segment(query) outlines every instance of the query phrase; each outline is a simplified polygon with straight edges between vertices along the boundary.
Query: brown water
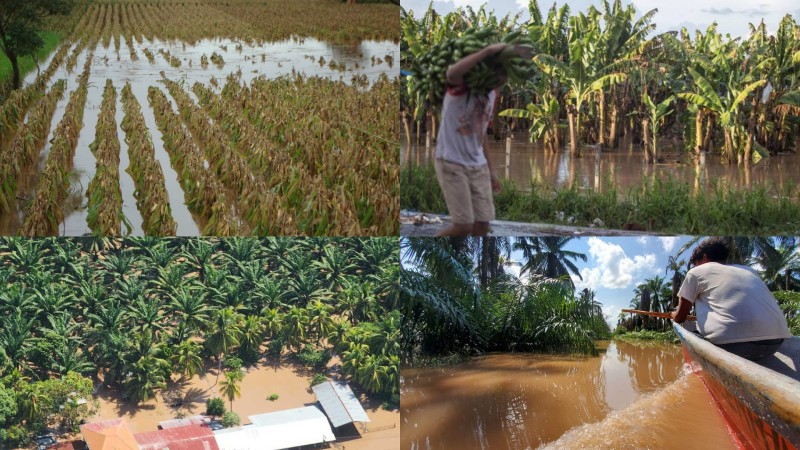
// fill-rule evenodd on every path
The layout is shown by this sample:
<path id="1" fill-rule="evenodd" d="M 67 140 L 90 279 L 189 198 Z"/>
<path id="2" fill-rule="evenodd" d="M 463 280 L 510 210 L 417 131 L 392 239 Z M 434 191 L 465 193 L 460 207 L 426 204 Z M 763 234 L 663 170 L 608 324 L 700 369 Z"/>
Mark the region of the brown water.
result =
<path id="1" fill-rule="evenodd" d="M 506 165 L 506 141 L 496 141 L 490 136 L 489 153 L 494 171 L 499 177 L 511 178 L 521 190 L 530 190 L 531 180 L 550 186 L 562 187 L 574 184 L 585 189 L 601 189 L 607 178 L 624 190 L 638 183 L 646 176 L 670 176 L 675 180 L 693 184 L 695 191 L 710 186 L 709 181 L 719 180 L 727 185 L 738 188 L 747 188 L 768 182 L 781 186 L 788 182 L 800 185 L 800 153 L 787 153 L 771 156 L 752 166 L 749 171 L 742 166 L 724 163 L 719 156 L 707 155 L 704 170 L 698 159 L 666 141 L 659 151 L 664 161 L 658 164 L 644 164 L 641 146 L 622 141 L 618 149 L 603 151 L 597 161 L 594 148 L 586 147 L 582 149 L 582 158 L 572 158 L 567 148 L 557 153 L 545 151 L 541 144 L 528 142 L 527 133 L 514 133 L 510 149 L 510 158 Z M 414 147 L 409 155 L 410 160 L 421 163 L 431 159 L 434 152 L 433 145 L 427 153 L 424 144 Z M 406 140 L 401 136 L 401 161 L 405 162 Z"/>
<path id="2" fill-rule="evenodd" d="M 132 228 L 130 235 L 142 235 L 142 219 L 136 207 L 133 195 L 133 180 L 127 172 L 128 158 L 120 123 L 123 116 L 119 92 L 127 81 L 131 84 L 133 93 L 140 104 L 154 144 L 157 160 L 161 164 L 173 217 L 177 224 L 176 235 L 199 235 L 205 224 L 188 210 L 177 173 L 172 169 L 147 98 L 148 86 L 162 87 L 161 72 L 171 80 L 183 82 L 190 97 L 198 101 L 190 88 L 195 82 L 200 82 L 219 92 L 229 74 L 237 74 L 245 84 L 258 77 L 274 78 L 295 73 L 324 77 L 350 84 L 354 76 L 365 76 L 370 84 L 384 74 L 395 79 L 399 74 L 399 44 L 389 41 L 367 41 L 350 45 L 330 43 L 311 38 L 292 38 L 282 42 L 252 44 L 230 39 L 208 39 L 189 44 L 178 41 L 144 40 L 141 44 L 124 42 L 120 50 L 98 44 L 94 51 L 83 123 L 73 161 L 74 171 L 70 188 L 70 197 L 65 206 L 65 219 L 59 226 L 59 234 L 72 236 L 92 233 L 87 223 L 87 205 L 86 190 L 95 173 L 96 160 L 88 147 L 94 139 L 105 79 L 112 79 L 118 93 L 117 116 L 118 135 L 121 145 L 120 181 L 123 198 L 123 211 Z M 16 213 L 0 217 L 0 234 L 15 234 L 24 221 L 25 199 L 30 199 L 50 149 L 49 141 L 56 126 L 62 119 L 70 93 L 77 88 L 79 75 L 89 52 L 83 49 L 73 72 L 69 73 L 63 65 L 54 74 L 52 80 L 67 79 L 67 92 L 57 106 L 51 125 L 48 142 L 40 155 L 38 170 L 24 176 L 17 195 L 20 199 Z M 213 52 L 221 55 L 225 63 L 220 66 L 210 63 L 203 69 L 200 60 L 203 55 L 210 58 Z M 182 61 L 180 67 L 172 67 L 158 51 L 164 49 Z M 150 63 L 143 52 L 148 48 L 155 56 L 154 63 Z M 37 76 L 34 71 L 25 78 L 25 84 L 31 84 Z M 128 45 L 132 45 L 138 56 L 138 60 L 132 60 Z M 40 66 L 47 67 L 55 51 Z"/>
<path id="3" fill-rule="evenodd" d="M 676 345 L 638 345 L 622 342 L 611 342 L 599 357 L 571 357 L 529 354 L 492 354 L 472 359 L 459 365 L 429 369 L 403 368 L 401 386 L 401 449 L 526 449 L 543 447 L 552 448 L 703 448 L 726 449 L 735 448 L 722 419 L 698 376 L 684 370 L 680 348 Z"/>

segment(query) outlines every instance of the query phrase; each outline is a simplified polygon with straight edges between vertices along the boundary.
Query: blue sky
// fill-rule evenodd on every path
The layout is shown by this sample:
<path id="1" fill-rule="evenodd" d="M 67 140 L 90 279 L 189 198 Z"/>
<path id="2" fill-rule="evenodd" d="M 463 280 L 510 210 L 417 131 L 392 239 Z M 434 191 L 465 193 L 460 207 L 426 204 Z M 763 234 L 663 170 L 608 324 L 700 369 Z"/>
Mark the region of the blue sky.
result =
<path id="1" fill-rule="evenodd" d="M 668 259 L 677 253 L 680 248 L 693 238 L 687 236 L 659 237 L 583 237 L 574 239 L 565 246 L 565 249 L 585 254 L 587 258 L 586 262 L 578 260 L 574 261 L 581 273 L 582 279 L 573 276 L 577 291 L 587 287 L 596 292 L 596 298 L 602 305 L 610 325 L 615 326 L 621 308 L 628 308 L 636 286 L 648 278 L 659 276 L 670 280 L 672 273 L 666 271 Z M 514 252 L 511 256 L 511 260 L 522 261 L 521 252 Z M 518 267 L 508 267 L 507 272 L 518 275 Z M 691 248 L 681 255 L 680 259 L 687 259 L 691 253 Z"/>
<path id="2" fill-rule="evenodd" d="M 667 2 L 658 0 L 623 0 L 623 4 L 633 3 L 639 14 L 657 8 L 658 12 L 653 22 L 657 25 L 656 33 L 679 30 L 683 25 L 692 32 L 697 29 L 705 30 L 712 22 L 717 21 L 719 30 L 722 34 L 729 33 L 734 36 L 746 35 L 748 31 L 747 23 L 757 24 L 763 17 L 769 30 L 774 32 L 783 16 L 789 12 L 796 20 L 800 19 L 800 0 L 757 0 L 753 2 L 735 2 L 720 0 L 671 0 Z M 432 3 L 439 14 L 450 12 L 461 6 L 471 5 L 475 9 L 484 3 L 500 17 L 510 13 L 523 12 L 522 21 L 527 20 L 528 16 L 527 10 L 528 0 L 483 1 L 479 0 L 437 0 Z M 565 3 L 569 4 L 572 12 L 586 11 L 591 4 L 599 8 L 603 5 L 601 0 L 578 0 L 569 2 L 557 1 L 559 7 Z M 413 10 L 416 16 L 421 15 L 429 6 L 430 0 L 401 0 L 401 5 L 407 10 Z M 554 2 L 550 0 L 539 0 L 540 9 L 545 13 Z"/>

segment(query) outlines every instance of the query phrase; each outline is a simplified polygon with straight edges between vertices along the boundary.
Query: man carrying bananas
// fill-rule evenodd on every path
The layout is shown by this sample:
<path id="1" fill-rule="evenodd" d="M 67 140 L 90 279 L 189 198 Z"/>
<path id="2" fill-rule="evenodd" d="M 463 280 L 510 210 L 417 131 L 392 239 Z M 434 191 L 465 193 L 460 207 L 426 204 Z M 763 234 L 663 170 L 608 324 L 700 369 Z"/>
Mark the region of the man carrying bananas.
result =
<path id="1" fill-rule="evenodd" d="M 487 46 L 462 58 L 450 66 L 446 72 L 447 90 L 443 103 L 440 128 L 437 137 L 435 159 L 437 177 L 446 201 L 452 224 L 439 232 L 438 236 L 449 236 L 486 235 L 489 230 L 489 223 L 495 216 L 492 191 L 499 192 L 501 188 L 500 182 L 493 173 L 487 150 L 487 128 L 492 116 L 498 96 L 498 90 L 508 79 L 502 65 L 498 64 L 495 69 L 497 83 L 488 94 L 481 95 L 468 89 L 465 75 L 476 65 L 487 58 L 504 50 L 509 44 L 500 43 Z"/>

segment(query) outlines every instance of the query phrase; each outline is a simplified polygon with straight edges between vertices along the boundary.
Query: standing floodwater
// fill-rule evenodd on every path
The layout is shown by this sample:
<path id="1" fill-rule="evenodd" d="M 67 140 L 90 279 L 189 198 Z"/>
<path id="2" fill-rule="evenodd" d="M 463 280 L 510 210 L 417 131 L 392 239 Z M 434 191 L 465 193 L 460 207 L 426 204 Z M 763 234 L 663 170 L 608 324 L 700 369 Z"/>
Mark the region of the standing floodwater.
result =
<path id="1" fill-rule="evenodd" d="M 664 161 L 657 164 L 644 164 L 641 146 L 628 140 L 622 140 L 618 149 L 603 149 L 597 162 L 594 148 L 584 147 L 582 157 L 574 159 L 566 148 L 558 152 L 548 152 L 540 142 L 530 144 L 527 133 L 513 133 L 509 158 L 506 166 L 506 141 L 496 141 L 490 137 L 488 149 L 495 175 L 511 179 L 520 190 L 530 190 L 532 181 L 554 187 L 567 187 L 574 185 L 580 188 L 596 190 L 609 181 L 624 192 L 644 179 L 656 176 L 669 176 L 676 180 L 691 184 L 695 189 L 711 187 L 714 182 L 720 182 L 733 188 L 750 189 L 754 186 L 769 184 L 779 186 L 800 184 L 800 172 L 795 169 L 800 162 L 800 153 L 784 153 L 767 157 L 747 170 L 741 165 L 724 163 L 718 155 L 708 154 L 702 167 L 699 158 L 677 146 L 662 148 Z M 412 163 L 423 164 L 432 160 L 434 151 L 433 147 L 426 153 L 424 144 L 413 146 L 409 157 Z M 406 137 L 401 135 L 401 161 L 406 161 Z"/>
<path id="2" fill-rule="evenodd" d="M 614 341 L 597 357 L 573 357 L 517 353 L 490 354 L 450 367 L 427 369 L 403 369 L 401 387 L 401 449 L 445 449 L 449 448 L 512 449 L 536 448 L 549 445 L 553 448 L 734 448 L 726 427 L 698 376 L 684 371 L 680 347 L 668 344 L 642 345 Z"/>

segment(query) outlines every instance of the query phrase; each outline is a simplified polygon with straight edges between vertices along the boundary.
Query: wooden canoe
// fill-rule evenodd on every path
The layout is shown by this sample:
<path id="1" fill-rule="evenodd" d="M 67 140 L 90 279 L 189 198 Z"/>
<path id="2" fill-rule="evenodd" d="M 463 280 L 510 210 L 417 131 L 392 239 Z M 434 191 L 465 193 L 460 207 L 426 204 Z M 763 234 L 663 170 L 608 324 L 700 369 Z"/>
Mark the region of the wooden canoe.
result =
<path id="1" fill-rule="evenodd" d="M 681 341 L 685 359 L 693 371 L 699 375 L 719 409 L 739 447 L 744 449 L 797 450 L 800 446 L 800 336 L 785 340 L 776 354 L 756 363 L 732 354 L 719 348 L 695 334 L 695 322 L 686 322 L 682 324 L 674 324 L 674 328 Z"/>

